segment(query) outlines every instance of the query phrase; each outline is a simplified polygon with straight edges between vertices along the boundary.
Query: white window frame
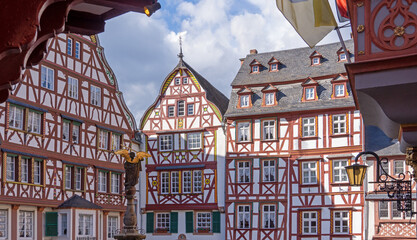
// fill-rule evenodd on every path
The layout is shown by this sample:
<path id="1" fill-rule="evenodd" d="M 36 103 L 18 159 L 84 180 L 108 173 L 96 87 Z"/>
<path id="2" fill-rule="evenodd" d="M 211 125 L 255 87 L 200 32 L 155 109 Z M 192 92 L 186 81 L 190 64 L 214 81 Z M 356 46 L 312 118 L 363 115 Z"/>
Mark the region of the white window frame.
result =
<path id="1" fill-rule="evenodd" d="M 80 135 L 80 125 L 72 123 L 72 143 L 77 144 L 79 143 Z"/>
<path id="2" fill-rule="evenodd" d="M 347 183 L 348 181 L 347 173 L 345 168 L 348 164 L 348 160 L 344 160 L 346 159 L 342 160 L 332 160 L 333 164 L 333 183 Z"/>
<path id="3" fill-rule="evenodd" d="M 302 184 L 317 184 L 317 168 L 318 162 L 316 161 L 311 161 L 309 162 L 303 162 L 301 163 L 302 167 Z"/>
<path id="4" fill-rule="evenodd" d="M 35 215 L 33 211 L 25 211 L 19 210 L 19 222 L 18 235 L 19 239 L 34 239 L 34 226 L 35 218 L 34 220 Z"/>
<path id="5" fill-rule="evenodd" d="M 273 63 L 272 65 L 271 63 L 271 71 L 275 71 L 278 70 L 278 64 L 277 63 Z"/>
<path id="6" fill-rule="evenodd" d="M 387 201 L 379 201 L 378 204 L 378 214 L 380 219 L 388 219 L 390 214 L 388 213 L 390 213 L 389 208 L 389 202 Z M 385 215 L 386 212 L 386 216 L 380 216 L 383 214 L 381 214 L 382 212 Z"/>
<path id="7" fill-rule="evenodd" d="M 316 136 L 316 118 L 314 117 L 309 117 L 307 118 L 302 118 L 302 129 L 303 127 L 302 134 L 303 134 L 302 137 L 312 137 Z"/>
<path id="8" fill-rule="evenodd" d="M 308 100 L 314 100 L 315 98 L 315 87 L 306 87 L 305 90 L 305 99 Z"/>
<path id="9" fill-rule="evenodd" d="M 171 105 L 167 107 L 168 115 L 168 117 L 175 117 L 175 106 Z"/>
<path id="10" fill-rule="evenodd" d="M 173 80 L 175 81 L 175 85 L 180 85 L 181 81 L 180 77 L 177 77 Z"/>
<path id="11" fill-rule="evenodd" d="M 334 211 L 333 214 L 333 227 L 334 225 L 333 233 L 338 234 L 348 234 L 349 232 L 349 212 L 347 211 Z"/>
<path id="12" fill-rule="evenodd" d="M 68 76 L 68 97 L 75 99 L 78 99 L 78 79 L 74 78 L 70 76 Z"/>
<path id="13" fill-rule="evenodd" d="M 339 55 L 340 61 L 344 61 L 347 60 L 347 55 L 344 53 L 340 53 Z"/>
<path id="14" fill-rule="evenodd" d="M 65 168 L 65 189 L 72 189 L 73 177 L 72 175 L 73 169 L 75 167 L 66 165 Z"/>
<path id="15" fill-rule="evenodd" d="M 259 66 L 257 65 L 255 65 L 251 67 L 252 69 L 252 73 L 256 73 L 259 72 Z"/>
<path id="16" fill-rule="evenodd" d="M 405 161 L 403 160 L 396 160 L 392 161 L 394 162 L 394 176 L 399 174 L 401 173 L 405 173 Z"/>
<path id="17" fill-rule="evenodd" d="M 261 210 L 262 208 L 262 228 L 267 229 L 272 229 L 276 228 L 276 205 L 274 204 L 263 204 Z"/>
<path id="18" fill-rule="evenodd" d="M 184 100 L 180 100 L 177 102 L 177 106 L 178 116 L 185 116 L 185 102 Z"/>
<path id="19" fill-rule="evenodd" d="M 101 88 L 93 85 L 91 85 L 90 88 L 90 95 L 91 93 L 90 101 L 92 105 L 100 107 L 101 105 Z"/>
<path id="20" fill-rule="evenodd" d="M 250 205 L 238 205 L 237 208 L 237 228 L 240 229 L 249 229 L 251 226 L 251 220 Z"/>
<path id="21" fill-rule="evenodd" d="M 0 209 L 0 239 L 8 239 L 8 210 L 6 209 Z"/>
<path id="22" fill-rule="evenodd" d="M 183 77 L 182 80 L 183 85 L 184 84 L 188 84 L 188 77 Z"/>
<path id="23" fill-rule="evenodd" d="M 44 88 L 46 88 L 53 91 L 54 89 L 54 69 L 48 68 L 50 67 L 41 66 L 41 86 Z"/>
<path id="24" fill-rule="evenodd" d="M 193 192 L 196 193 L 201 193 L 202 191 L 202 180 L 203 176 L 202 175 L 202 171 L 200 170 L 196 170 L 194 171 L 193 172 Z"/>
<path id="25" fill-rule="evenodd" d="M 79 214 L 78 219 L 78 236 L 93 236 L 94 232 L 94 227 L 93 220 L 94 222 L 93 215 L 91 214 Z"/>
<path id="26" fill-rule="evenodd" d="M 42 174 L 42 161 L 36 160 L 36 159 L 32 162 L 34 163 L 33 170 L 33 183 L 36 184 L 41 184 Z"/>
<path id="27" fill-rule="evenodd" d="M 270 105 L 274 105 L 275 103 L 274 99 L 275 93 L 270 93 L 270 92 L 268 93 L 264 93 L 265 95 L 265 105 L 270 106 Z"/>
<path id="28" fill-rule="evenodd" d="M 179 173 L 178 171 L 174 171 L 170 173 L 171 177 L 170 180 L 171 178 L 171 194 L 178 194 L 179 192 Z"/>
<path id="29" fill-rule="evenodd" d="M 159 150 L 162 151 L 172 151 L 173 149 L 174 142 L 173 141 L 173 135 L 171 134 L 167 135 L 160 135 L 159 138 Z"/>
<path id="30" fill-rule="evenodd" d="M 107 237 L 111 239 L 113 239 L 116 234 L 116 232 L 118 228 L 118 224 L 119 220 L 117 216 L 108 216 L 108 229 L 107 233 L 108 235 Z"/>
<path id="31" fill-rule="evenodd" d="M 391 205 L 391 218 L 394 219 L 402 219 L 403 217 L 403 212 L 399 211 L 398 211 L 397 207 L 397 203 L 396 201 L 392 201 L 390 205 Z"/>
<path id="32" fill-rule="evenodd" d="M 79 167 L 74 167 L 75 173 L 74 171 L 75 177 L 75 190 L 82 190 L 83 186 L 82 178 L 83 176 L 83 168 Z"/>
<path id="33" fill-rule="evenodd" d="M 7 164 L 6 162 L 7 167 L 6 175 L 6 180 L 9 181 L 16 181 L 16 166 L 18 159 L 18 157 L 17 156 L 13 156 L 7 155 Z"/>
<path id="34" fill-rule="evenodd" d="M 20 181 L 24 183 L 29 183 L 29 168 L 31 159 L 23 157 L 21 158 L 20 173 Z"/>
<path id="35" fill-rule="evenodd" d="M 315 57 L 312 59 L 312 63 L 314 63 L 311 65 L 319 65 L 320 63 L 320 58 L 319 57 Z"/>
<path id="36" fill-rule="evenodd" d="M 70 141 L 70 121 L 63 120 L 62 133 L 62 140 L 65 141 Z"/>
<path id="37" fill-rule="evenodd" d="M 249 95 L 241 95 L 240 98 L 240 107 L 249 107 Z"/>
<path id="38" fill-rule="evenodd" d="M 263 160 L 262 163 L 262 174 L 263 182 L 275 182 L 276 180 L 276 161 L 274 160 Z"/>
<path id="39" fill-rule="evenodd" d="M 59 213 L 59 236 L 67 236 L 68 232 L 68 214 L 66 213 Z"/>
<path id="40" fill-rule="evenodd" d="M 337 97 L 341 97 L 345 96 L 345 88 L 344 84 L 335 84 L 335 96 Z"/>
<path id="41" fill-rule="evenodd" d="M 115 173 L 111 173 L 111 193 L 118 194 L 120 194 L 120 174 Z"/>
<path id="42" fill-rule="evenodd" d="M 190 171 L 182 171 L 182 192 L 185 193 L 191 193 L 192 191 L 192 172 Z"/>
<path id="43" fill-rule="evenodd" d="M 42 120 L 42 114 L 39 113 L 31 110 L 29 110 L 28 113 L 28 118 L 27 131 L 30 133 L 41 134 Z"/>
<path id="44" fill-rule="evenodd" d="M 170 180 L 169 172 L 161 172 L 161 177 L 160 175 L 161 181 L 161 194 L 169 194 L 169 188 L 170 190 L 169 184 L 170 182 L 169 178 Z"/>
<path id="45" fill-rule="evenodd" d="M 201 133 L 188 133 L 187 136 L 187 148 L 191 150 L 200 149 L 202 148 L 201 144 L 202 140 Z"/>
<path id="46" fill-rule="evenodd" d="M 249 122 L 238 122 L 237 126 L 238 130 L 238 142 L 247 142 L 251 140 L 251 128 L 250 130 L 251 123 Z"/>
<path id="47" fill-rule="evenodd" d="M 112 140 L 111 138 L 112 144 L 112 150 L 119 150 L 121 146 L 121 139 L 122 135 L 117 133 L 113 133 L 111 134 Z"/>
<path id="48" fill-rule="evenodd" d="M 24 112 L 25 112 L 24 108 L 9 104 L 9 128 L 20 129 L 18 130 L 23 130 L 24 124 Z"/>
<path id="49" fill-rule="evenodd" d="M 237 178 L 237 182 L 240 183 L 250 183 L 251 181 L 251 165 L 249 161 L 238 161 L 237 164 L 237 172 L 238 170 Z"/>
<path id="50" fill-rule="evenodd" d="M 160 229 L 167 230 L 169 231 L 170 227 L 170 213 L 156 213 L 156 229 Z"/>
<path id="51" fill-rule="evenodd" d="M 187 115 L 194 115 L 194 104 L 187 104 Z"/>
<path id="52" fill-rule="evenodd" d="M 337 114 L 339 115 L 334 115 L 332 116 L 333 134 L 346 134 L 346 127 L 347 123 L 346 119 L 346 115 L 342 114 Z"/>
<path id="53" fill-rule="evenodd" d="M 263 140 L 275 140 L 276 138 L 276 131 L 275 120 L 266 120 L 262 121 L 263 136 Z"/>
<path id="54" fill-rule="evenodd" d="M 104 150 L 108 150 L 109 146 L 109 131 L 102 129 L 99 128 L 99 143 L 98 145 L 99 149 Z"/>
<path id="55" fill-rule="evenodd" d="M 317 234 L 318 226 L 318 221 L 317 216 L 318 218 L 318 212 L 314 211 L 305 211 L 303 212 L 302 213 L 302 233 L 305 234 Z"/>
<path id="56" fill-rule="evenodd" d="M 104 193 L 107 192 L 107 183 L 108 173 L 103 171 L 100 171 L 99 169 L 98 174 L 98 192 Z"/>
<path id="57" fill-rule="evenodd" d="M 196 217 L 196 225 L 197 231 L 200 231 L 204 229 L 209 229 L 207 230 L 211 231 L 212 223 L 212 216 L 211 212 L 197 212 Z"/>

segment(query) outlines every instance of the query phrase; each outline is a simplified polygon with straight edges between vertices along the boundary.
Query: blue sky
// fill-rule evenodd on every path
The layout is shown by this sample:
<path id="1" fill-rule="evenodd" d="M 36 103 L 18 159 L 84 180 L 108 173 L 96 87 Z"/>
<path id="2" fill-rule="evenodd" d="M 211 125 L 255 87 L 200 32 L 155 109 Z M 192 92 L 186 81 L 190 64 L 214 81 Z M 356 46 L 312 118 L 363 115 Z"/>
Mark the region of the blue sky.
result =
<path id="1" fill-rule="evenodd" d="M 145 110 L 155 101 L 162 83 L 167 75 L 171 72 L 178 62 L 179 42 L 178 37 L 182 35 L 184 60 L 228 97 L 231 91 L 230 85 L 240 66 L 239 58 L 245 57 L 251 49 L 256 49 L 260 52 L 267 52 L 307 46 L 285 19 L 276 7 L 275 0 L 158 0 L 163 7 L 149 18 L 145 14 L 128 13 L 107 21 L 104 33 L 99 35 L 100 44 L 104 47 L 104 52 L 107 60 L 115 74 L 127 105 L 134 115 L 138 124 Z M 334 31 L 318 44 L 334 42 L 338 41 L 337 33 Z M 350 39 L 350 28 L 343 30 L 344 39 Z M 334 7 L 334 0 L 330 0 L 332 7 Z"/>

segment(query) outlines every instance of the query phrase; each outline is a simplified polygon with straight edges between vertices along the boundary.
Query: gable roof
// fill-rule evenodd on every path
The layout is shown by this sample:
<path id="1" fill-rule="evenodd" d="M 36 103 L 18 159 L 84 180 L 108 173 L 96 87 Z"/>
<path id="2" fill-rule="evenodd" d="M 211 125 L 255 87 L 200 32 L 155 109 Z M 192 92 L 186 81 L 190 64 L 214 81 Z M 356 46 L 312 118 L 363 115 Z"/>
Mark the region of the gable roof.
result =
<path id="1" fill-rule="evenodd" d="M 73 208 L 92 209 L 102 209 L 102 207 L 95 204 L 77 195 L 72 196 L 72 197 L 65 201 L 56 208 Z"/>

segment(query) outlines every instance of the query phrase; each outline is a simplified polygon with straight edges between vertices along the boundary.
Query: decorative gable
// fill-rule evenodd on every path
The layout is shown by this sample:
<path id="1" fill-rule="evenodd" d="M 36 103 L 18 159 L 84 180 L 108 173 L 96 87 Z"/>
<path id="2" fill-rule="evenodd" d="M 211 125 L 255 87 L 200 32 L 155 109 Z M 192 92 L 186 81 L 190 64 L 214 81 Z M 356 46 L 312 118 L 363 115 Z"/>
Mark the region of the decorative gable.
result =
<path id="1" fill-rule="evenodd" d="M 263 95 L 262 106 L 273 106 L 277 104 L 277 95 L 278 89 L 274 86 L 271 84 L 269 84 L 260 91 L 264 94 Z"/>
<path id="2" fill-rule="evenodd" d="M 270 72 L 279 71 L 279 66 L 280 62 L 274 57 L 273 57 L 269 60 L 268 65 L 269 63 L 269 70 Z"/>
<path id="3" fill-rule="evenodd" d="M 321 65 L 321 62 L 323 57 L 319 52 L 315 51 L 310 55 L 311 63 L 312 66 L 317 65 Z"/>
<path id="4" fill-rule="evenodd" d="M 347 87 L 348 78 L 341 74 L 340 74 L 333 78 L 331 82 L 332 84 L 332 94 L 331 96 L 333 99 L 338 98 L 344 98 L 348 96 Z"/>
<path id="5" fill-rule="evenodd" d="M 251 68 L 251 73 L 259 73 L 261 69 L 262 65 L 260 62 L 255 59 L 249 64 Z"/>
<path id="6" fill-rule="evenodd" d="M 318 82 L 313 79 L 310 77 L 309 76 L 301 85 L 303 86 L 303 90 L 302 101 L 304 102 L 309 101 L 313 101 L 318 100 L 318 96 L 317 91 Z"/>
<path id="7" fill-rule="evenodd" d="M 245 87 L 241 89 L 237 92 L 238 98 L 238 108 L 248 108 L 252 106 L 252 99 L 253 91 L 250 89 L 246 87 Z"/>

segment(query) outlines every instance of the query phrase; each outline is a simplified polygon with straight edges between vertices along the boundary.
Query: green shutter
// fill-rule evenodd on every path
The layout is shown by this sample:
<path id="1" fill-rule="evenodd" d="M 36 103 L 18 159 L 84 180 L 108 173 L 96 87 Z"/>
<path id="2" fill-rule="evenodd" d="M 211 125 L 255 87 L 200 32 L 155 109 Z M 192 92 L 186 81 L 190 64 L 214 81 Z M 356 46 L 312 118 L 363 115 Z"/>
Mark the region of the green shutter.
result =
<path id="1" fill-rule="evenodd" d="M 213 225 L 213 233 L 220 233 L 221 223 L 220 216 L 220 212 L 217 211 L 212 213 Z"/>
<path id="2" fill-rule="evenodd" d="M 46 212 L 45 215 L 45 236 L 58 236 L 58 213 L 56 212 Z"/>
<path id="3" fill-rule="evenodd" d="M 178 233 L 178 212 L 171 212 L 170 217 L 170 233 Z"/>
<path id="4" fill-rule="evenodd" d="M 154 213 L 152 212 L 150 212 L 146 214 L 146 222 L 147 220 L 146 227 L 146 232 L 149 233 L 153 233 L 154 231 Z"/>
<path id="5" fill-rule="evenodd" d="M 186 212 L 186 233 L 193 233 L 193 212 Z"/>

